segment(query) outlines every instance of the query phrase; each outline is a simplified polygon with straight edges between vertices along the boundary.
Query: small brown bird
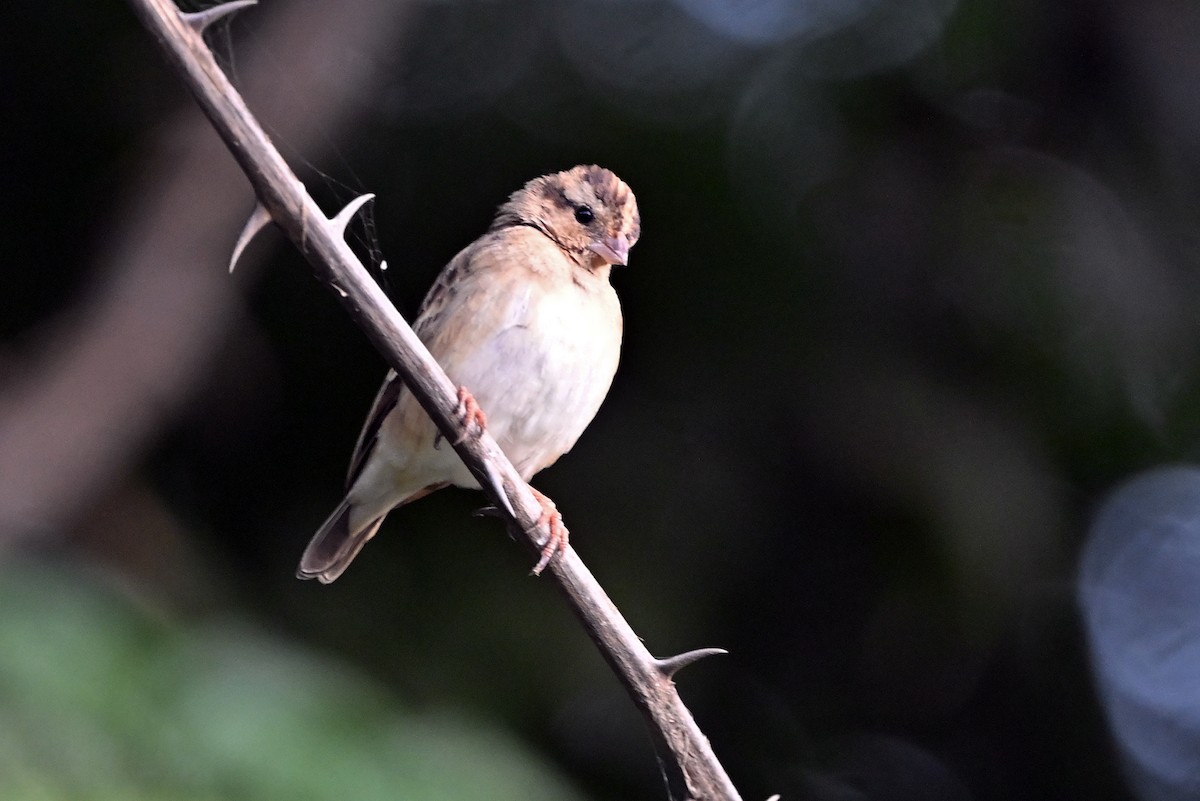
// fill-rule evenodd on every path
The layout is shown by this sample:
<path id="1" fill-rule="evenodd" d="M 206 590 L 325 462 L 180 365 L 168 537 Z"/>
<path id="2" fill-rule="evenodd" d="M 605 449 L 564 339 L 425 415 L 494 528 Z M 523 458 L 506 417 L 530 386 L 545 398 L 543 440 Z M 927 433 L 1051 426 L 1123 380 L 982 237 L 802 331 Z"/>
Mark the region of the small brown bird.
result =
<path id="1" fill-rule="evenodd" d="M 487 428 L 525 481 L 569 451 L 594 417 L 608 391 L 617 368 L 622 330 L 621 306 L 608 278 L 613 264 L 624 265 L 641 229 L 636 201 L 628 186 L 609 170 L 592 165 L 539 177 L 527 183 L 500 207 L 489 230 L 452 259 L 429 290 L 413 328 L 459 389 L 460 409 L 465 422 Z M 351 460 L 345 498 L 312 539 L 301 559 L 297 577 L 333 582 L 377 531 L 387 512 L 449 485 L 476 489 L 480 487 L 394 372 L 390 370 L 366 421 Z M 535 489 L 550 535 L 535 573 L 566 545 L 567 532 L 553 503 Z"/>

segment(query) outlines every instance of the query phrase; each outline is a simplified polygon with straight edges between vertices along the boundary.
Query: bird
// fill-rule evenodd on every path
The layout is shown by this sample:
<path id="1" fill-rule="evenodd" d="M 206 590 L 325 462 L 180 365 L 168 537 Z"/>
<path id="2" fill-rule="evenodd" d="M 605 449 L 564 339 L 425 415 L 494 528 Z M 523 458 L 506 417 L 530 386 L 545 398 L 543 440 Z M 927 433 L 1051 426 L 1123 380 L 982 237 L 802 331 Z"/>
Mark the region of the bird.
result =
<path id="1" fill-rule="evenodd" d="M 469 433 L 489 432 L 526 482 L 571 449 L 597 413 L 610 388 L 618 366 L 623 327 L 621 306 L 609 278 L 613 266 L 627 266 L 629 252 L 640 236 L 640 216 L 633 192 L 613 171 L 594 165 L 582 165 L 532 179 L 500 205 L 488 230 L 461 251 L 441 270 L 418 311 L 413 329 L 458 388 L 460 419 Z M 388 512 L 450 485 L 477 490 L 479 485 L 395 372 L 389 371 L 366 419 L 351 458 L 343 500 L 314 535 L 299 563 L 297 577 L 327 584 L 336 580 L 375 534 Z M 539 523 L 549 531 L 535 574 L 566 547 L 568 532 L 552 500 L 530 487 L 543 510 Z"/>

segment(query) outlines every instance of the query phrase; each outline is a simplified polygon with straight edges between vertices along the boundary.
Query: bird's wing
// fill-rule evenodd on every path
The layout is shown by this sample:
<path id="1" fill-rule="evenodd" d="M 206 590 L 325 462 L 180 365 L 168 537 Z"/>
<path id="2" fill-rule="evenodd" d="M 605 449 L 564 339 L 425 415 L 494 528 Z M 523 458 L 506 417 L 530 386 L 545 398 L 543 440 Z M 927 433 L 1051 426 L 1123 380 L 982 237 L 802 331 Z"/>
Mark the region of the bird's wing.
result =
<path id="1" fill-rule="evenodd" d="M 389 370 L 381 387 L 376 396 L 357 441 L 351 458 L 346 481 L 346 488 L 349 489 L 361 472 L 364 465 L 373 451 L 380 428 L 387 415 L 396 405 L 404 385 L 403 381 L 394 370 Z"/>
<path id="2" fill-rule="evenodd" d="M 471 322 L 478 322 L 480 314 L 497 299 L 494 291 L 479 292 L 475 282 L 481 261 L 485 265 L 492 256 L 487 236 L 461 251 L 443 269 L 426 295 L 413 326 L 415 332 L 445 368 L 453 341 L 455 350 L 464 349 L 469 350 L 478 345 L 469 334 L 477 331 L 481 335 L 488 333 Z M 394 370 L 389 370 L 364 423 L 351 458 L 346 481 L 347 488 L 353 485 L 373 452 L 383 423 L 399 402 L 405 383 Z M 494 282 L 481 282 L 485 289 Z"/>
<path id="3" fill-rule="evenodd" d="M 563 256 L 544 235 L 529 227 L 490 232 L 463 251 L 445 268 L 426 297 L 414 329 L 436 359 L 453 379 L 464 361 L 475 357 L 500 334 L 510 328 L 527 324 L 531 311 L 530 300 L 538 274 L 547 275 L 552 260 L 563 260 Z"/>

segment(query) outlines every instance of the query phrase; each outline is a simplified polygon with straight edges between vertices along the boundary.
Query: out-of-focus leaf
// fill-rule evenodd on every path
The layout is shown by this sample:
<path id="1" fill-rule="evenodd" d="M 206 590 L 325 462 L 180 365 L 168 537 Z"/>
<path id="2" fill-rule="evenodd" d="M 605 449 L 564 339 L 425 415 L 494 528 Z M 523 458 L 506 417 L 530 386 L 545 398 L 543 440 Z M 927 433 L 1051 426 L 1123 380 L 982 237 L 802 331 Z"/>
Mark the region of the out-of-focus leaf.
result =
<path id="1" fill-rule="evenodd" d="M 570 799 L 575 793 L 514 739 L 479 722 L 452 715 L 407 713 L 382 690 L 348 669 L 300 650 L 243 623 L 190 627 L 158 619 L 90 577 L 25 565 L 0 574 L 0 798 L 57 799 L 319 799 Z"/>

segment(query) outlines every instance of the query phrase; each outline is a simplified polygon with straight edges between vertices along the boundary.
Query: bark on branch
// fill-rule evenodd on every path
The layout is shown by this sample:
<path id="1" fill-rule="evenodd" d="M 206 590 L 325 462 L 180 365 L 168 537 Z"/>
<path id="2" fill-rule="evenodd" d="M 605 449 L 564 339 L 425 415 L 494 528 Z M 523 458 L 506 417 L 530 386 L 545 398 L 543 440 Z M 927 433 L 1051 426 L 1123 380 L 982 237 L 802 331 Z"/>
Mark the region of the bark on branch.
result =
<path id="1" fill-rule="evenodd" d="M 343 230 L 350 212 L 364 201 L 360 198 L 332 219 L 326 217 L 281 157 L 215 61 L 201 34 L 210 21 L 246 3 L 237 2 L 196 14 L 182 14 L 167 0 L 130 0 L 135 11 L 158 40 L 169 62 L 177 69 L 249 179 L 261 205 L 298 248 L 405 383 L 451 443 L 460 440 L 456 389 L 343 240 Z M 677 692 L 671 677 L 678 668 L 720 649 L 706 649 L 665 659 L 653 658 L 571 547 L 550 564 L 548 572 L 649 723 L 672 800 L 741 801 L 736 791 Z M 538 552 L 545 535 L 537 526 L 541 508 L 493 439 L 485 433 L 481 438 L 464 437 L 454 447 L 512 529 L 532 552 Z"/>

